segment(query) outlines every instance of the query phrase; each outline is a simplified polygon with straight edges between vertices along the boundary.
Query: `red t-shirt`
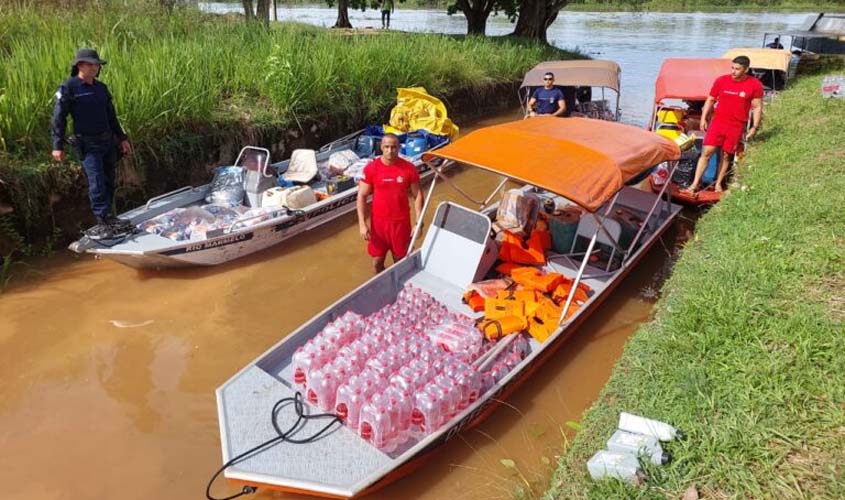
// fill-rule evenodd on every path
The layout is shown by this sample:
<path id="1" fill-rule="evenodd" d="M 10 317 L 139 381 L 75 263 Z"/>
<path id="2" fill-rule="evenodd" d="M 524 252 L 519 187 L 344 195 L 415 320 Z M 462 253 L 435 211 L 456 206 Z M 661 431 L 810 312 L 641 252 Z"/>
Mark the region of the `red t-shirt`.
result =
<path id="1" fill-rule="evenodd" d="M 756 98 L 762 98 L 764 90 L 761 82 L 752 76 L 747 76 L 743 81 L 734 81 L 731 75 L 724 75 L 716 79 L 710 91 L 710 96 L 716 99 L 717 103 L 714 114 L 714 120 L 718 119 L 726 124 L 730 124 L 744 127 L 747 122 L 752 100 Z"/>
<path id="2" fill-rule="evenodd" d="M 364 167 L 364 176 L 362 181 L 368 184 L 373 188 L 372 217 L 384 220 L 399 221 L 410 220 L 408 193 L 411 185 L 420 182 L 419 173 L 413 164 L 401 158 L 397 158 L 392 165 L 385 165 L 379 156 Z"/>

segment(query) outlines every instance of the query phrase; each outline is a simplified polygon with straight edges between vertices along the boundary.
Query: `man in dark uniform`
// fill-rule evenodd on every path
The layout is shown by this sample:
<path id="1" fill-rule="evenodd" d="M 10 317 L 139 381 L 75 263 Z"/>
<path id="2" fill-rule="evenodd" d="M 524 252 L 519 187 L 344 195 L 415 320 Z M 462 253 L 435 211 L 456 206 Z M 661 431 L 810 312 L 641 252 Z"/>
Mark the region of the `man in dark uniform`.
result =
<path id="1" fill-rule="evenodd" d="M 56 101 L 51 122 L 52 156 L 55 161 L 62 162 L 65 158 L 64 150 L 67 116 L 72 115 L 74 133 L 70 141 L 75 147 L 83 166 L 89 185 L 89 198 L 92 212 L 97 217 L 98 225 L 87 233 L 93 239 L 108 238 L 117 231 L 128 226 L 128 221 L 114 217 L 111 212 L 115 183 L 116 165 L 120 154 L 130 154 L 131 146 L 117 119 L 111 96 L 105 84 L 96 79 L 102 66 L 106 64 L 93 49 L 79 49 L 72 64 L 70 78 L 63 82 L 55 95 Z"/>

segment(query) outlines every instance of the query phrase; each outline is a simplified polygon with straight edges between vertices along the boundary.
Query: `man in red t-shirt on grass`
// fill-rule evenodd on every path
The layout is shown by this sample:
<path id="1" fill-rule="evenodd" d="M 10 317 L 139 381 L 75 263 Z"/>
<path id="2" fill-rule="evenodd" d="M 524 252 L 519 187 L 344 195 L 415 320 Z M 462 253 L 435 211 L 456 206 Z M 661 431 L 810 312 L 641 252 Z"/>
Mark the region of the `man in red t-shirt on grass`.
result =
<path id="1" fill-rule="evenodd" d="M 730 156 L 736 153 L 747 125 L 749 111 L 752 111 L 752 125 L 745 138 L 750 140 L 758 131 L 762 116 L 763 85 L 759 80 L 749 75 L 750 59 L 745 56 L 738 56 L 732 60 L 731 74 L 716 78 L 702 112 L 701 127 L 706 133 L 703 143 L 704 147 L 698 162 L 693 182 L 686 191 L 690 193 L 695 193 L 708 163 L 718 146 L 722 148 L 721 161 L 715 185 L 715 192 L 722 192 L 722 183 L 728 168 Z M 713 119 L 708 128 L 708 116 L 716 103 Z"/>
<path id="2" fill-rule="evenodd" d="M 409 209 L 408 192 L 414 197 L 414 207 L 417 221 L 420 218 L 424 201 L 420 186 L 419 173 L 413 164 L 399 157 L 400 140 L 396 135 L 388 133 L 382 138 L 381 145 L 382 156 L 371 161 L 364 169 L 364 178 L 359 182 L 356 202 L 360 233 L 363 239 L 368 242 L 367 250 L 371 257 L 375 273 L 379 273 L 385 269 L 385 259 L 388 249 L 392 254 L 394 262 L 404 257 L 410 244 L 412 230 Z M 373 195 L 371 221 L 367 223 L 366 212 L 367 197 Z"/>

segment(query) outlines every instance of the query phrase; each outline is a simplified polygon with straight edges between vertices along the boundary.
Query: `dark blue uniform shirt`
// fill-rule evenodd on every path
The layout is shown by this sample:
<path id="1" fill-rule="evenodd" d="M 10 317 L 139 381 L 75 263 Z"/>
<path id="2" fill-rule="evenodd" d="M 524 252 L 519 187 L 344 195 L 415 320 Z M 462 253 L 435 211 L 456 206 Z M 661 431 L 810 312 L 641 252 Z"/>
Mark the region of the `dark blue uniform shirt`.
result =
<path id="1" fill-rule="evenodd" d="M 558 101 L 565 100 L 563 92 L 558 88 L 546 89 L 545 87 L 541 87 L 534 91 L 533 98 L 536 98 L 536 110 L 537 114 L 552 114 L 558 110 Z"/>
<path id="2" fill-rule="evenodd" d="M 105 84 L 95 79 L 91 85 L 87 84 L 80 78 L 73 76 L 62 83 L 56 94 L 56 101 L 51 122 L 51 130 L 53 150 L 63 150 L 68 113 L 73 117 L 74 129 L 74 134 L 86 137 L 95 137 L 104 135 L 109 132 L 115 135 L 119 142 L 127 138 L 117 119 L 111 96 Z"/>

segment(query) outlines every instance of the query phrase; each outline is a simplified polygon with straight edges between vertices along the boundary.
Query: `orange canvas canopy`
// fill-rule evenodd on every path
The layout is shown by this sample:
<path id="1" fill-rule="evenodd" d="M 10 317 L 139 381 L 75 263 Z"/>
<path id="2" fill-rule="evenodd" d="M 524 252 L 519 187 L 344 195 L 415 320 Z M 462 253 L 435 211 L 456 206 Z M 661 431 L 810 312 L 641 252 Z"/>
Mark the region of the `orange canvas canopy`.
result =
<path id="1" fill-rule="evenodd" d="M 555 85 L 564 86 L 580 86 L 603 87 L 611 88 L 618 93 L 621 87 L 620 76 L 621 70 L 616 62 L 605 60 L 568 60 L 564 61 L 548 61 L 540 63 L 526 73 L 520 88 L 540 86 L 544 84 L 542 77 L 547 72 L 553 73 L 555 77 Z"/>
<path id="2" fill-rule="evenodd" d="M 706 100 L 713 83 L 717 77 L 730 73 L 731 61 L 723 58 L 670 58 L 664 60 L 656 81 L 654 102 L 659 103 L 664 99 L 668 98 L 694 100 Z"/>
<path id="3" fill-rule="evenodd" d="M 680 150 L 674 142 L 646 130 L 613 122 L 583 118 L 560 118 L 542 116 L 479 129 L 442 148 L 424 154 L 424 159 L 443 158 L 477 167 L 557 193 L 592 212 L 616 194 L 629 180 L 658 163 L 680 158 Z"/>
<path id="4" fill-rule="evenodd" d="M 790 62 L 792 55 L 788 50 L 765 48 L 734 48 L 726 52 L 722 57 L 731 60 L 736 57 L 742 55 L 748 56 L 751 62 L 750 67 L 756 69 L 781 71 L 785 73 L 788 72 Z"/>

